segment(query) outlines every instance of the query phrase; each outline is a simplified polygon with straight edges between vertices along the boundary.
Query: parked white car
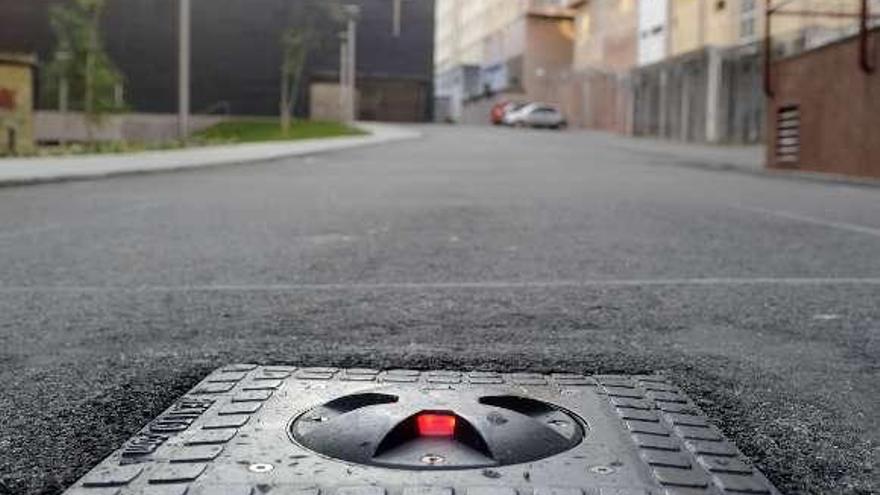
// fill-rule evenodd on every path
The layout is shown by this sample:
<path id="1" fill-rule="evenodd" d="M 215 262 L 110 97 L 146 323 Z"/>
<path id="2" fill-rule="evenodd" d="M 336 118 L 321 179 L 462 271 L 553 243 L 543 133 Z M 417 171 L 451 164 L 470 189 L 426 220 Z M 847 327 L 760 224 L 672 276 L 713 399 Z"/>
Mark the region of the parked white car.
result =
<path id="1" fill-rule="evenodd" d="M 567 123 L 561 112 L 554 106 L 542 103 L 530 103 L 512 111 L 505 113 L 503 120 L 504 124 L 511 126 L 528 127 L 537 127 L 558 129 L 566 127 Z"/>

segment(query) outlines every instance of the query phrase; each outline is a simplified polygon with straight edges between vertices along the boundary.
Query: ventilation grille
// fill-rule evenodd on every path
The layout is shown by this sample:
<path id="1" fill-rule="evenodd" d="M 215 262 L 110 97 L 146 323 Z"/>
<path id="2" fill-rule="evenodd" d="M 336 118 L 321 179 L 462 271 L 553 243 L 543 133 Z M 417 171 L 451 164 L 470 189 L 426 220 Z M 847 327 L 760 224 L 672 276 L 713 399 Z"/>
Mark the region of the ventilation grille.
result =
<path id="1" fill-rule="evenodd" d="M 777 162 L 781 164 L 797 164 L 800 151 L 800 111 L 798 105 L 787 105 L 779 108 L 777 113 L 776 152 Z"/>

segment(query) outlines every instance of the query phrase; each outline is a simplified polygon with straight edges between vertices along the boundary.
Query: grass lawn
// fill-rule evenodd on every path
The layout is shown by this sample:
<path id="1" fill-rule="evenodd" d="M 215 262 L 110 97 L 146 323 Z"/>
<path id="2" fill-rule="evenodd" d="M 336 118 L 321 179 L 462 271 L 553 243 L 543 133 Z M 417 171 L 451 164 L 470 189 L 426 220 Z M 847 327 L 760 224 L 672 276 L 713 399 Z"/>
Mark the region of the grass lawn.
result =
<path id="1" fill-rule="evenodd" d="M 253 119 L 223 122 L 193 134 L 186 145 L 178 141 L 153 142 L 149 143 L 116 141 L 112 142 L 84 143 L 71 143 L 65 146 L 40 147 L 18 156 L 58 156 L 88 154 L 129 153 L 152 150 L 166 150 L 234 143 L 261 142 L 364 135 L 369 133 L 335 121 L 314 121 L 302 120 L 292 122 L 288 135 L 282 133 L 277 119 Z"/>
<path id="2" fill-rule="evenodd" d="M 293 122 L 287 135 L 283 134 L 278 120 L 240 120 L 220 123 L 194 134 L 193 138 L 198 141 L 217 142 L 252 142 L 309 139 L 342 136 L 362 135 L 366 132 L 342 123 L 329 121 L 297 121 Z"/>

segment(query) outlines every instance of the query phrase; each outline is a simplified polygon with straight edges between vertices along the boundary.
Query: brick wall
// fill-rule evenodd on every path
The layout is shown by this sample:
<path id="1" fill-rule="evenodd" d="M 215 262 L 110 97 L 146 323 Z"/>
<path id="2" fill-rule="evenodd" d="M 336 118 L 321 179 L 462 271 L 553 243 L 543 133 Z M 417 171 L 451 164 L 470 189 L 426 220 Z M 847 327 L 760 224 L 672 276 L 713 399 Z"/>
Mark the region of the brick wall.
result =
<path id="1" fill-rule="evenodd" d="M 767 164 L 768 168 L 786 168 L 880 178 L 880 29 L 871 32 L 872 59 L 879 69 L 872 74 L 867 74 L 860 69 L 858 62 L 858 37 L 853 37 L 800 55 L 774 62 L 771 73 L 774 97 L 768 101 L 767 124 L 768 133 Z M 793 136 L 779 136 L 778 119 L 781 112 L 786 113 L 786 125 L 799 131 Z M 799 139 L 784 142 L 785 148 L 780 154 L 778 137 L 790 138 L 799 134 Z"/>
<path id="2" fill-rule="evenodd" d="M 557 104 L 561 103 L 562 96 L 559 91 L 558 81 L 562 79 L 571 71 L 574 50 L 573 43 L 573 30 L 572 21 L 553 18 L 529 15 L 527 25 L 527 45 L 524 57 L 522 81 L 524 89 L 530 100 Z"/>
<path id="3" fill-rule="evenodd" d="M 178 118 L 176 114 L 158 114 L 130 113 L 105 115 L 98 124 L 89 129 L 89 124 L 82 112 L 71 112 L 64 114 L 54 111 L 34 111 L 34 133 L 37 143 L 43 143 L 101 141 L 164 142 L 177 140 L 178 136 Z M 196 132 L 226 120 L 231 117 L 215 115 L 190 115 L 190 131 Z"/>
<path id="4" fill-rule="evenodd" d="M 32 57 L 20 55 L 8 55 L 0 54 L 0 154 L 22 152 L 31 148 L 33 144 L 33 78 Z"/>
<path id="5" fill-rule="evenodd" d="M 613 74 L 606 74 L 596 73 L 586 75 L 584 79 L 580 81 L 581 86 L 577 88 L 582 96 L 585 109 L 581 126 L 594 129 L 620 133 L 630 133 L 630 92 L 623 77 Z"/>

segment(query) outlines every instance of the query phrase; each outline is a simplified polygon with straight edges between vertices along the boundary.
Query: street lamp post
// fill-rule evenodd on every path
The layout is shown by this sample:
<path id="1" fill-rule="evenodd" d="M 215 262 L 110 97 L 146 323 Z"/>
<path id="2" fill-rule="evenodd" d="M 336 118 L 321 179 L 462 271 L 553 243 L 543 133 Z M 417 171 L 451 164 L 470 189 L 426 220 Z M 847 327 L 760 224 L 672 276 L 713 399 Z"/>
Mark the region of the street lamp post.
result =
<path id="1" fill-rule="evenodd" d="M 61 68 L 58 92 L 58 109 L 65 124 L 67 126 L 66 120 L 69 109 L 69 82 L 67 72 L 72 57 L 70 52 L 66 49 L 62 49 L 56 53 L 56 59 Z M 59 144 L 65 145 L 67 141 L 63 134 Z"/>
<path id="2" fill-rule="evenodd" d="M 392 10 L 393 24 L 392 29 L 392 33 L 394 37 L 399 37 L 401 33 L 402 13 L 402 0 L 393 0 Z"/>
<path id="3" fill-rule="evenodd" d="M 348 53 L 347 32 L 344 31 L 339 33 L 340 49 L 339 72 L 339 89 L 338 93 L 339 105 L 339 118 L 343 121 L 347 120 L 348 116 L 348 111 L 347 96 L 349 84 L 348 83 Z"/>
<path id="4" fill-rule="evenodd" d="M 178 0 L 180 9 L 179 14 L 179 54 L 178 93 L 179 97 L 178 108 L 178 114 L 179 138 L 184 141 L 188 138 L 190 105 L 190 53 L 191 49 L 190 44 L 191 41 L 190 26 L 191 9 L 190 0 Z"/>
<path id="5" fill-rule="evenodd" d="M 348 75 L 347 76 L 346 101 L 345 116 L 346 120 L 350 122 L 355 120 L 357 116 L 356 80 L 357 76 L 357 21 L 360 10 L 357 5 L 346 5 L 345 9 L 348 21 L 347 28 L 346 42 L 348 54 L 346 67 Z"/>

